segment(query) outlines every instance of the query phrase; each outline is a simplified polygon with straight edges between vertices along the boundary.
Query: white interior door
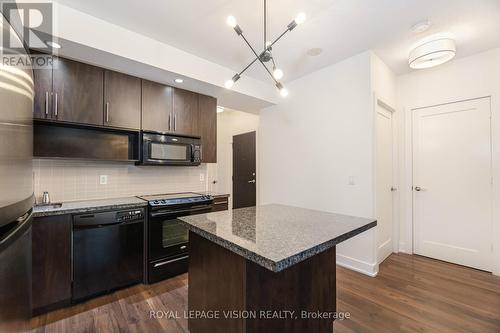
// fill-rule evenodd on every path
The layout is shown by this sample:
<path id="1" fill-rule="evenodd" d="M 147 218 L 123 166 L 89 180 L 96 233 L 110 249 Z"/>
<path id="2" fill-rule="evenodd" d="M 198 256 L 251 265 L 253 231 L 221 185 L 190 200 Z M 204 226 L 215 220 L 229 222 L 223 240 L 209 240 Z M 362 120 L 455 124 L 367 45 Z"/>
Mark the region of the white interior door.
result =
<path id="1" fill-rule="evenodd" d="M 379 263 L 385 260 L 393 251 L 393 193 L 392 191 L 393 185 L 393 113 L 378 105 L 377 106 L 377 181 L 377 193 L 376 197 L 377 217 L 377 231 L 378 249 L 377 254 Z"/>
<path id="2" fill-rule="evenodd" d="M 491 119 L 490 98 L 484 98 L 438 106 L 413 110 L 413 149 L 414 253 L 484 270 L 491 271 L 492 263 L 492 234 Z"/>

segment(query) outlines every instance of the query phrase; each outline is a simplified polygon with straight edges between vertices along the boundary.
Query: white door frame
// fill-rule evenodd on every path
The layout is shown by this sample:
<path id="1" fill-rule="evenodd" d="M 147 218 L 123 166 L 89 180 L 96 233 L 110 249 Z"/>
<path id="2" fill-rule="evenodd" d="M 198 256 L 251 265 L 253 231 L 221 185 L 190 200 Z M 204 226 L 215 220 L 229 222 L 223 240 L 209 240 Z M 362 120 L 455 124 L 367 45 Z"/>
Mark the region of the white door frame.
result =
<path id="1" fill-rule="evenodd" d="M 405 199 L 401 201 L 401 221 L 409 221 L 409 225 L 406 223 L 406 233 L 403 239 L 410 242 L 408 244 L 404 242 L 400 242 L 399 247 L 399 251 L 410 254 L 415 254 L 415 229 L 413 190 L 413 173 L 414 175 L 413 164 L 413 112 L 417 110 L 457 103 L 471 101 L 486 98 L 490 98 L 490 111 L 493 116 L 492 101 L 492 95 L 484 95 L 478 97 L 455 100 L 446 102 L 410 108 L 406 108 L 404 111 L 405 118 L 402 123 L 404 131 L 405 142 L 402 147 L 403 151 L 401 160 L 404 167 L 404 175 L 401 176 L 407 179 L 402 183 L 406 186 L 401 191 Z M 495 224 L 493 212 L 492 214 L 493 224 Z M 492 140 L 492 145 L 494 144 Z"/>
<path id="2" fill-rule="evenodd" d="M 393 216 L 393 253 L 399 253 L 400 233 L 399 202 L 400 202 L 399 179 L 399 168 L 398 125 L 396 118 L 397 113 L 396 109 L 374 94 L 374 117 L 377 117 L 377 109 L 379 106 L 392 114 L 392 127 L 393 159 L 392 163 L 393 167 L 393 176 L 392 185 L 397 189 L 393 193 L 392 218 Z M 377 158 L 376 153 L 378 141 L 377 140 L 377 134 L 378 128 L 375 124 L 374 139 L 375 144 L 374 147 L 374 205 L 374 211 L 376 217 L 377 215 L 377 176 Z M 376 250 L 377 265 L 378 263 L 378 244 L 376 244 Z"/>

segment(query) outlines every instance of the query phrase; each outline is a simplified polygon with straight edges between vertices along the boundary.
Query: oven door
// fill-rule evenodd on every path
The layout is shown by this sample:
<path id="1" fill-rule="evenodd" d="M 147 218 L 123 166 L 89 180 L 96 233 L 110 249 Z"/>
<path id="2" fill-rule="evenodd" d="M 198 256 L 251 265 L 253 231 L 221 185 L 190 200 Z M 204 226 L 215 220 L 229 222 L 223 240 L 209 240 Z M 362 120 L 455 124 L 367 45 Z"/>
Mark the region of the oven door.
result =
<path id="1" fill-rule="evenodd" d="M 173 256 L 188 252 L 188 229 L 176 219 L 162 218 L 154 218 L 149 221 L 150 226 L 149 229 L 149 259 L 152 260 Z"/>
<path id="2" fill-rule="evenodd" d="M 209 205 L 199 205 L 201 206 L 192 207 L 188 209 L 166 209 L 154 211 L 150 213 L 149 224 L 149 261 L 174 256 L 188 252 L 188 230 L 177 218 L 181 216 L 185 216 L 195 214 L 199 214 L 211 212 L 213 206 Z"/>
<path id="3" fill-rule="evenodd" d="M 158 165 L 189 165 L 193 164 L 193 151 L 192 144 L 180 142 L 165 142 L 149 140 L 143 140 L 143 164 Z"/>

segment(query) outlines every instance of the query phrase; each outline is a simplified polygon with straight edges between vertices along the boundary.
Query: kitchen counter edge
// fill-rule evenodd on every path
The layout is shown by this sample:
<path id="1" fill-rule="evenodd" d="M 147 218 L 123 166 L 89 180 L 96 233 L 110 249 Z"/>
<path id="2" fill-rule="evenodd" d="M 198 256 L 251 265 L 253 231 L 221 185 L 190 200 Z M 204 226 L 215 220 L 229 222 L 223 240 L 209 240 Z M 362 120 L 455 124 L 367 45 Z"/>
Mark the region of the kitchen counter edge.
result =
<path id="1" fill-rule="evenodd" d="M 39 206 L 35 206 L 33 209 L 33 217 L 42 217 L 72 214 L 88 213 L 109 210 L 134 208 L 147 206 L 147 202 L 141 199 L 134 197 L 128 197 L 124 198 L 108 199 L 63 202 L 61 207 L 56 208 Z"/>

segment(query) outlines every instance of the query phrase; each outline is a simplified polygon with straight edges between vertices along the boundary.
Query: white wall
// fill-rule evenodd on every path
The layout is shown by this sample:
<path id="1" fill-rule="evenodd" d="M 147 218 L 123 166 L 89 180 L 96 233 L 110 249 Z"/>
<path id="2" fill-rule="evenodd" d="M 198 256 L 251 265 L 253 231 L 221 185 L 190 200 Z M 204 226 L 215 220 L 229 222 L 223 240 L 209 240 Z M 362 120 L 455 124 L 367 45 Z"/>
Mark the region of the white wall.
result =
<path id="1" fill-rule="evenodd" d="M 385 91 L 383 82 L 393 79 L 378 65 L 372 74 L 373 63 L 378 61 L 371 52 L 365 52 L 287 84 L 290 95 L 278 105 L 262 110 L 260 117 L 259 140 L 260 173 L 261 185 L 260 191 L 261 203 L 279 203 L 365 217 L 374 217 L 374 112 L 373 101 L 374 91 L 392 100 L 395 93 Z M 370 275 L 376 275 L 378 271 L 375 247 L 376 231 L 372 229 L 338 246 L 337 263 Z M 355 185 L 349 185 L 349 176 L 354 177 Z"/>
<path id="2" fill-rule="evenodd" d="M 433 69 L 418 71 L 398 77 L 397 82 L 397 90 L 398 110 L 404 110 L 404 116 L 400 121 L 400 127 L 403 132 L 401 136 L 401 159 L 400 163 L 403 169 L 400 181 L 402 185 L 401 236 L 400 251 L 412 253 L 412 235 L 411 184 L 412 180 L 411 159 L 411 109 L 487 96 L 491 96 L 492 110 L 493 174 L 494 179 L 493 192 L 493 213 L 494 265 L 494 273 L 500 276 L 500 48 L 457 60 L 451 62 Z"/>
<path id="3" fill-rule="evenodd" d="M 217 184 L 210 186 L 211 190 L 220 193 L 228 193 L 232 196 L 232 150 L 233 136 L 239 134 L 255 131 L 258 131 L 259 121 L 259 116 L 254 114 L 228 109 L 224 110 L 226 111 L 217 114 L 217 165 L 210 165 L 209 176 L 209 185 L 213 180 L 217 180 Z M 259 177 L 257 173 L 258 187 L 260 182 Z M 232 206 L 232 200 L 230 200 L 230 210 Z"/>

